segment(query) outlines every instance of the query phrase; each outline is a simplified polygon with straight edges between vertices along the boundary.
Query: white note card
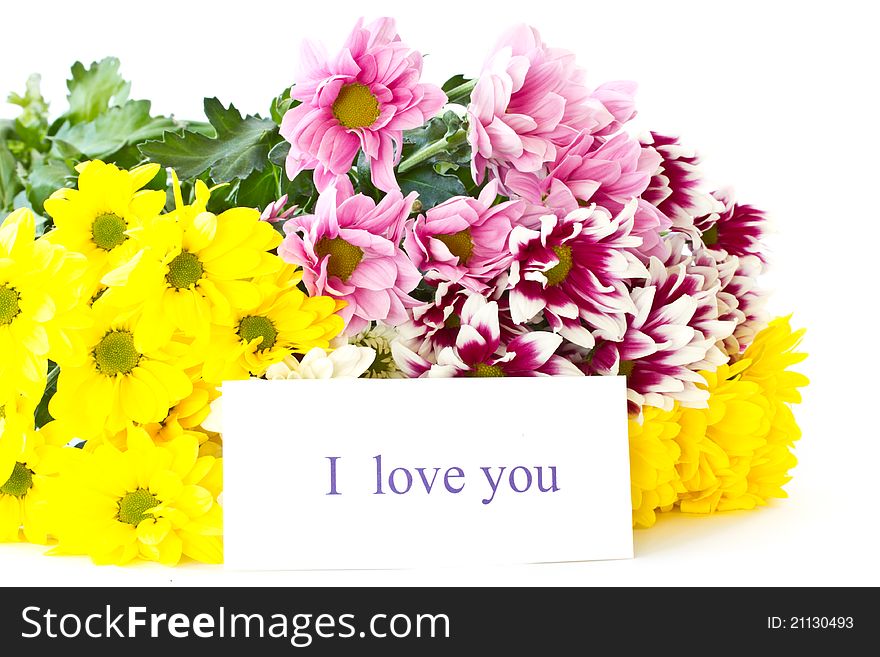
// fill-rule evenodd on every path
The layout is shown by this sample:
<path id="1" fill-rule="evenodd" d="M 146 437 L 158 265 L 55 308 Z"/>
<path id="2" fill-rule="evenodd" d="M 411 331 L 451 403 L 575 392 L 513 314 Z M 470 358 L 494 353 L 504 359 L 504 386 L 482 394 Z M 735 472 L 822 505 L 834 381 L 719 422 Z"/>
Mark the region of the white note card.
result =
<path id="1" fill-rule="evenodd" d="M 237 570 L 360 569 L 555 562 L 629 558 L 633 557 L 625 379 L 621 377 L 544 377 L 393 380 L 353 380 L 230 381 L 223 385 L 225 566 Z"/>

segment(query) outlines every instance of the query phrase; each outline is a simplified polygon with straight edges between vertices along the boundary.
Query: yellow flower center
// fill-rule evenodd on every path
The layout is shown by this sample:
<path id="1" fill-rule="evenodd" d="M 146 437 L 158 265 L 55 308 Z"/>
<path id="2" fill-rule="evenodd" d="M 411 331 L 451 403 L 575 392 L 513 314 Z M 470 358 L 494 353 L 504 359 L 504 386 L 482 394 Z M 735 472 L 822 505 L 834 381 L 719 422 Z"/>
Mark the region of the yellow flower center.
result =
<path id="1" fill-rule="evenodd" d="M 263 337 L 258 347 L 261 350 L 269 349 L 275 345 L 278 333 L 276 328 L 272 321 L 266 317 L 260 316 L 246 316 L 239 322 L 238 332 L 243 341 L 250 343 L 253 340 Z"/>
<path id="2" fill-rule="evenodd" d="M 21 312 L 19 305 L 20 295 L 14 288 L 5 285 L 0 288 L 0 326 L 10 324 Z"/>
<path id="3" fill-rule="evenodd" d="M 345 127 L 350 129 L 368 127 L 372 125 L 380 115 L 379 102 L 367 86 L 359 83 L 346 84 L 341 88 L 337 97 L 332 106 L 332 111 L 336 119 Z"/>
<path id="4" fill-rule="evenodd" d="M 95 362 L 100 373 L 107 376 L 124 375 L 129 374 L 140 362 L 141 354 L 136 350 L 132 333 L 124 330 L 109 331 L 96 346 L 93 354 Z"/>
<path id="5" fill-rule="evenodd" d="M 453 234 L 437 235 L 436 238 L 446 246 L 452 255 L 458 257 L 460 265 L 465 265 L 473 254 L 474 246 L 471 235 L 470 229 L 466 228 Z"/>
<path id="6" fill-rule="evenodd" d="M 24 497 L 33 485 L 33 472 L 20 462 L 16 462 L 10 477 L 0 488 L 0 494 L 10 495 L 16 497 Z"/>
<path id="7" fill-rule="evenodd" d="M 478 378 L 493 377 L 505 377 L 504 373 L 500 366 L 496 365 L 490 365 L 482 363 L 478 363 L 470 374 L 470 376 Z"/>
<path id="8" fill-rule="evenodd" d="M 0 420 L 4 419 L 6 418 L 6 414 L 5 405 L 0 405 Z"/>
<path id="9" fill-rule="evenodd" d="M 323 237 L 315 246 L 315 253 L 321 258 L 329 256 L 327 269 L 328 275 L 336 276 L 345 283 L 351 276 L 362 259 L 364 254 L 362 249 L 349 243 L 340 237 L 330 238 Z"/>
<path id="10" fill-rule="evenodd" d="M 564 245 L 551 247 L 560 262 L 550 269 L 543 273 L 547 279 L 548 285 L 557 285 L 563 282 L 568 275 L 572 267 L 572 251 L 571 247 Z"/>
<path id="11" fill-rule="evenodd" d="M 92 239 L 95 245 L 106 251 L 110 251 L 125 242 L 127 238 L 125 234 L 127 227 L 125 220 L 114 213 L 106 213 L 97 216 L 92 224 Z"/>
<path id="12" fill-rule="evenodd" d="M 142 521 L 151 517 L 146 514 L 147 511 L 155 507 L 159 504 L 159 500 L 146 489 L 139 488 L 133 492 L 128 493 L 117 502 L 118 508 L 117 518 L 119 522 L 129 524 L 135 527 Z"/>
<path id="13" fill-rule="evenodd" d="M 169 285 L 177 289 L 188 289 L 195 285 L 202 277 L 204 273 L 203 265 L 196 255 L 190 252 L 183 251 L 169 263 L 166 278 Z"/>

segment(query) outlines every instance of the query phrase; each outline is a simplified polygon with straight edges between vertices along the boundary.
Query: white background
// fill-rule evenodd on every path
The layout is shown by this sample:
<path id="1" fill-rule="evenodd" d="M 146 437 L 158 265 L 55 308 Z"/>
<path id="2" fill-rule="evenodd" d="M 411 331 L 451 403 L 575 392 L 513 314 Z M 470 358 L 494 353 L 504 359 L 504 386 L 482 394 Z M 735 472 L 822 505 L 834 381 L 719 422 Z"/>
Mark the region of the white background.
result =
<path id="1" fill-rule="evenodd" d="M 546 42 L 574 50 L 594 83 L 623 78 L 640 82 L 638 128 L 677 133 L 703 153 L 705 171 L 714 183 L 735 185 L 741 199 L 766 209 L 776 224 L 772 308 L 780 313 L 794 312 L 794 324 L 810 328 L 805 346 L 812 356 L 802 368 L 814 380 L 797 412 L 804 430 L 789 498 L 759 511 L 700 518 L 672 516 L 635 535 L 636 559 L 629 561 L 470 569 L 269 573 L 226 573 L 210 568 L 94 568 L 82 559 L 44 557 L 30 546 L 0 546 L 0 572 L 5 584 L 201 584 L 236 585 L 659 584 L 878 585 L 877 496 L 880 478 L 880 432 L 877 427 L 878 282 L 880 159 L 876 156 L 880 97 L 878 22 L 870 2 L 839 0 L 833 3 L 745 1 L 735 3 L 630 1 L 625 3 L 520 2 L 385 1 L 376 5 L 340 0 L 325 3 L 257 2 L 122 3 L 81 0 L 75 3 L 7 3 L 2 13 L 0 92 L 22 89 L 27 73 L 43 72 L 45 92 L 57 112 L 62 109 L 69 63 L 114 54 L 123 60 L 123 74 L 133 80 L 132 97 L 153 99 L 155 110 L 199 118 L 202 96 L 214 94 L 246 111 L 265 111 L 271 98 L 290 82 L 302 36 L 319 38 L 335 49 L 362 11 L 380 11 L 396 16 L 405 41 L 426 53 L 426 79 L 439 83 L 454 73 L 476 74 L 487 50 L 507 25 L 524 20 L 539 27 Z M 14 116 L 14 108 L 0 105 L 0 116 Z"/>

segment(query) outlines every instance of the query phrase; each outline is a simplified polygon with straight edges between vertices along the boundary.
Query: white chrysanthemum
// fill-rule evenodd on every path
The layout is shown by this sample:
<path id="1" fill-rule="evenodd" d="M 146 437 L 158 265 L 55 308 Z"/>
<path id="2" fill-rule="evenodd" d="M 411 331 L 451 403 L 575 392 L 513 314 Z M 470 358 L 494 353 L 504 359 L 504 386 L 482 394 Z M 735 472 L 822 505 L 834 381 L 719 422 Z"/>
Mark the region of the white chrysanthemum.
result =
<path id="1" fill-rule="evenodd" d="M 318 347 L 312 348 L 299 362 L 294 356 L 289 356 L 282 361 L 269 367 L 264 376 L 270 380 L 353 378 L 357 378 L 364 374 L 376 358 L 376 351 L 370 348 L 353 345 L 346 345 L 336 349 L 329 353 Z M 209 432 L 222 433 L 222 396 L 210 403 L 210 413 L 202 423 L 202 428 Z"/>
<path id="2" fill-rule="evenodd" d="M 392 346 L 399 338 L 398 330 L 386 325 L 378 324 L 373 327 L 365 330 L 348 339 L 348 344 L 353 345 L 372 348 L 375 352 L 375 358 L 364 373 L 362 377 L 380 379 L 403 378 L 403 374 L 397 366 L 392 354 Z"/>
<path id="3" fill-rule="evenodd" d="M 266 378 L 270 380 L 301 379 L 356 378 L 364 375 L 376 358 L 376 349 L 354 345 L 346 345 L 338 348 L 329 353 L 321 348 L 313 348 L 299 361 L 293 356 L 288 357 L 282 362 L 269 367 L 266 373 Z"/>

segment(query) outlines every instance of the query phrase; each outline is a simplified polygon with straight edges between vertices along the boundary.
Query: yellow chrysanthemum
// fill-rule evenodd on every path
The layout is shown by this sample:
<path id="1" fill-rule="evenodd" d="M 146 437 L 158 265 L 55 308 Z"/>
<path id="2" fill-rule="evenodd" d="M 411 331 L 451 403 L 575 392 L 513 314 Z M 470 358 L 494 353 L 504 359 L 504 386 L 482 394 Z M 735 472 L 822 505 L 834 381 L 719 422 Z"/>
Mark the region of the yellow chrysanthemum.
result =
<path id="1" fill-rule="evenodd" d="M 75 332 L 87 322 L 81 278 L 86 263 L 82 256 L 70 253 L 44 239 L 35 240 L 35 216 L 30 210 L 20 209 L 9 215 L 0 227 L 0 398 L 9 398 L 20 393 L 38 399 L 45 387 L 48 357 L 57 362 L 74 362 L 84 350 L 76 338 Z"/>
<path id="2" fill-rule="evenodd" d="M 671 412 L 652 407 L 645 407 L 641 418 L 631 417 L 629 421 L 629 433 L 633 527 L 650 527 L 656 522 L 656 510 L 670 508 L 678 500 L 678 494 L 684 490 L 679 481 L 676 466 L 681 451 L 675 439 L 680 430 L 679 419 L 680 411 L 677 406 Z"/>
<path id="3" fill-rule="evenodd" d="M 136 343 L 141 350 L 148 350 L 164 343 L 177 331 L 200 340 L 208 340 L 211 321 L 228 321 L 233 312 L 256 307 L 261 301 L 259 291 L 251 278 L 277 273 L 284 265 L 283 261 L 271 252 L 281 242 L 281 236 L 269 223 L 260 221 L 259 211 L 246 208 L 233 208 L 217 216 L 206 210 L 211 193 L 203 182 L 196 181 L 195 203 L 184 206 L 176 176 L 173 185 L 178 209 L 152 222 L 138 237 L 147 247 L 129 261 L 105 276 L 101 281 L 109 288 L 101 300 L 118 307 L 140 309 L 140 314 L 135 331 Z"/>
<path id="4" fill-rule="evenodd" d="M 305 353 L 314 347 L 329 348 L 330 341 L 342 331 L 345 323 L 337 313 L 345 304 L 327 296 L 309 297 L 296 287 L 300 277 L 294 267 L 286 266 L 278 276 L 266 277 L 256 281 L 262 301 L 256 307 L 237 311 L 229 323 L 215 325 L 212 330 L 211 348 L 204 369 L 204 379 L 218 384 L 224 380 L 246 379 L 251 376 L 262 376 L 270 365 L 280 362 L 292 352 Z"/>
<path id="5" fill-rule="evenodd" d="M 141 189 L 154 178 L 161 168 L 158 164 L 147 164 L 128 171 L 95 159 L 78 165 L 78 189 L 59 189 L 43 204 L 46 211 L 53 219 L 56 228 L 46 235 L 48 239 L 88 258 L 90 283 L 94 286 L 101 275 L 132 257 L 141 248 L 131 237 L 131 232 L 158 216 L 164 207 L 167 195 L 162 191 Z"/>
<path id="6" fill-rule="evenodd" d="M 198 441 L 189 435 L 156 446 L 143 429 L 132 428 L 128 434 L 127 451 L 121 451 L 108 444 L 101 445 L 93 453 L 85 452 L 82 458 L 61 472 L 50 516 L 60 544 L 50 554 L 82 554 L 90 556 L 95 563 L 123 565 L 137 559 L 175 565 L 184 557 L 207 563 L 222 563 L 222 510 L 216 499 L 220 492 L 222 480 L 222 460 L 209 456 L 200 457 Z"/>
<path id="7" fill-rule="evenodd" d="M 687 490 L 680 498 L 680 510 L 691 513 L 710 513 L 716 510 L 748 509 L 765 504 L 768 498 L 787 496 L 782 487 L 790 478 L 787 473 L 797 462 L 790 450 L 800 434 L 789 404 L 800 401 L 799 387 L 807 385 L 807 378 L 786 368 L 802 361 L 807 355 L 795 351 L 804 331 L 792 332 L 788 318 L 779 318 L 762 330 L 737 364 L 720 367 L 715 373 L 703 372 L 710 395 L 708 409 L 683 409 L 682 422 L 697 426 L 705 424 L 705 431 L 682 431 L 678 439 L 683 454 L 678 468 L 682 482 Z"/>
<path id="8" fill-rule="evenodd" d="M 155 442 L 160 443 L 172 440 L 182 435 L 191 435 L 197 439 L 200 445 L 206 442 L 211 438 L 212 434 L 202 429 L 200 425 L 210 412 L 210 403 L 221 396 L 218 388 L 198 378 L 193 381 L 193 390 L 191 394 L 172 408 L 165 419 L 160 422 L 149 424 L 144 427 L 147 432 Z"/>
<path id="9" fill-rule="evenodd" d="M 796 351 L 805 333 L 805 329 L 792 331 L 789 316 L 775 319 L 763 330 L 759 333 L 742 356 L 751 363 L 743 372 L 743 379 L 758 383 L 772 401 L 786 403 L 800 403 L 802 398 L 798 388 L 805 387 L 810 382 L 804 375 L 787 369 L 801 362 L 807 357 L 806 353 Z"/>
<path id="10" fill-rule="evenodd" d="M 736 363 L 721 366 L 715 372 L 700 372 L 705 381 L 701 387 L 709 392 L 708 407 L 703 409 L 676 407 L 667 412 L 651 407 L 644 407 L 642 418 L 631 418 L 629 424 L 634 526 L 650 526 L 656 521 L 656 512 L 678 508 L 685 513 L 708 514 L 718 511 L 753 508 L 774 497 L 785 497 L 784 485 L 790 479 L 788 472 L 797 462 L 791 448 L 801 434 L 789 405 L 800 401 L 799 389 L 809 382 L 803 375 L 789 371 L 789 367 L 802 361 L 807 355 L 795 351 L 804 331 L 791 331 L 788 317 L 772 321 Z"/>
<path id="11" fill-rule="evenodd" d="M 94 324 L 84 332 L 88 357 L 79 367 L 63 367 L 58 380 L 57 391 L 51 400 L 49 408 L 52 417 L 72 427 L 78 437 L 88 440 L 106 434 L 114 434 L 125 429 L 131 423 L 147 424 L 162 421 L 173 406 L 191 394 L 193 386 L 184 366 L 191 347 L 174 339 L 148 351 L 138 350 L 134 337 L 134 321 L 131 315 L 115 314 L 104 304 L 96 303 L 92 310 Z"/>
<path id="12" fill-rule="evenodd" d="M 682 452 L 688 458 L 678 466 L 682 482 L 687 492 L 681 495 L 679 506 L 683 512 L 708 514 L 716 510 L 752 508 L 759 502 L 749 494 L 747 478 L 755 451 L 767 444 L 766 438 L 770 428 L 770 405 L 757 384 L 742 380 L 740 375 L 749 362 L 741 361 L 733 366 L 724 365 L 714 372 L 701 372 L 707 384 L 701 386 L 710 392 L 708 409 L 682 409 L 682 421 L 696 424 L 705 423 L 705 432 L 683 433 L 679 439 Z"/>
<path id="13" fill-rule="evenodd" d="M 26 443 L 22 447 L 12 470 L 5 479 L 0 475 L 0 498 L 0 542 L 17 542 L 23 540 L 32 543 L 45 544 L 49 541 L 51 525 L 52 486 L 57 482 L 57 475 L 68 457 L 72 456 L 79 450 L 67 449 L 48 444 L 41 432 L 31 430 L 28 434 Z"/>

